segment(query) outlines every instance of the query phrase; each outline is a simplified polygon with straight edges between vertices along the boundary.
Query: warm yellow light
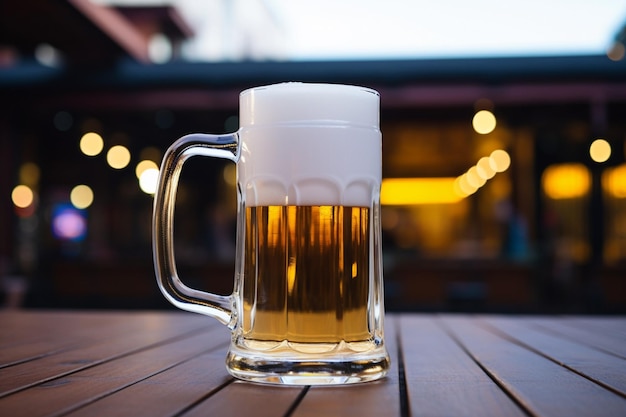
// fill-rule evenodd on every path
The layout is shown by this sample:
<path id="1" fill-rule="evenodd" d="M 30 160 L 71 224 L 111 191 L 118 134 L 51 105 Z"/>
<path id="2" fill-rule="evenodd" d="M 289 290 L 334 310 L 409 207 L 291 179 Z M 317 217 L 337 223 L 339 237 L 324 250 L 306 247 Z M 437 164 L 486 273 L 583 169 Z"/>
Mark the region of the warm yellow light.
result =
<path id="1" fill-rule="evenodd" d="M 34 201 L 34 194 L 33 190 L 29 187 L 25 185 L 17 185 L 13 190 L 11 195 L 12 201 L 15 206 L 19 208 L 26 208 L 32 205 Z"/>
<path id="2" fill-rule="evenodd" d="M 22 165 L 19 170 L 19 179 L 21 183 L 27 185 L 31 186 L 35 186 L 39 182 L 40 176 L 40 171 L 39 166 L 32 162 L 27 162 Z"/>
<path id="3" fill-rule="evenodd" d="M 131 158 L 130 151 L 125 147 L 121 145 L 116 145 L 109 149 L 107 153 L 107 161 L 110 166 L 115 169 L 121 169 L 125 167 L 129 164 Z"/>
<path id="4" fill-rule="evenodd" d="M 467 174 L 465 173 L 455 179 L 454 185 L 454 189 L 457 194 L 458 195 L 463 198 L 473 194 L 477 191 L 478 187 L 472 186 L 468 181 Z"/>
<path id="5" fill-rule="evenodd" d="M 138 163 L 136 167 L 135 172 L 137 178 L 140 179 L 142 175 L 146 170 L 150 169 L 154 169 L 158 170 L 158 166 L 155 161 L 149 160 L 143 160 Z"/>
<path id="6" fill-rule="evenodd" d="M 93 202 L 94 198 L 94 194 L 92 190 L 89 186 L 85 185 L 76 185 L 72 190 L 70 194 L 70 200 L 73 206 L 79 209 L 84 209 L 89 207 Z"/>
<path id="7" fill-rule="evenodd" d="M 585 196 L 589 192 L 591 181 L 591 176 L 589 171 L 583 164 L 575 163 L 562 164 L 549 166 L 544 172 L 542 176 L 542 184 L 544 192 L 549 198 L 556 199 L 562 199 L 577 198 Z"/>
<path id="8" fill-rule="evenodd" d="M 471 186 L 477 188 L 477 189 L 485 185 L 486 181 L 486 180 L 479 175 L 478 170 L 476 166 L 472 166 L 466 173 L 467 181 Z"/>
<path id="9" fill-rule="evenodd" d="M 94 156 L 98 155 L 102 151 L 104 146 L 104 142 L 102 138 L 98 133 L 92 132 L 88 132 L 83 135 L 80 141 L 80 148 L 83 153 L 88 156 Z"/>
<path id="10" fill-rule="evenodd" d="M 607 169 L 603 174 L 602 179 L 603 187 L 606 192 L 611 196 L 615 198 L 626 198 L 626 164 L 622 164 L 616 167 Z"/>
<path id="11" fill-rule="evenodd" d="M 152 167 L 154 168 L 149 168 L 143 171 L 139 177 L 139 184 L 140 188 L 144 193 L 149 194 L 154 194 L 156 191 L 158 183 L 159 169 Z"/>
<path id="12" fill-rule="evenodd" d="M 381 204 L 386 205 L 409 205 L 432 204 L 444 204 L 455 203 L 462 199 L 462 196 L 455 192 L 454 186 L 455 178 L 444 177 L 446 178 L 395 178 L 383 179 L 381 190 Z"/>
<path id="13" fill-rule="evenodd" d="M 498 149 L 492 152 L 489 157 L 489 165 L 495 172 L 500 173 L 506 171 L 510 166 L 511 160 L 510 156 L 506 151 Z"/>
<path id="14" fill-rule="evenodd" d="M 589 151 L 589 153 L 593 161 L 600 163 L 607 161 L 610 157 L 611 153 L 611 146 L 606 140 L 602 139 L 597 139 L 592 142 Z"/>
<path id="15" fill-rule="evenodd" d="M 489 180 L 495 176 L 496 172 L 493 168 L 490 163 L 490 157 L 482 157 L 478 162 L 476 166 L 478 175 L 485 180 Z"/>
<path id="16" fill-rule="evenodd" d="M 496 125 L 496 119 L 493 113 L 487 110 L 479 110 L 474 116 L 472 122 L 473 127 L 476 132 L 480 134 L 486 134 L 490 133 L 495 129 Z"/>

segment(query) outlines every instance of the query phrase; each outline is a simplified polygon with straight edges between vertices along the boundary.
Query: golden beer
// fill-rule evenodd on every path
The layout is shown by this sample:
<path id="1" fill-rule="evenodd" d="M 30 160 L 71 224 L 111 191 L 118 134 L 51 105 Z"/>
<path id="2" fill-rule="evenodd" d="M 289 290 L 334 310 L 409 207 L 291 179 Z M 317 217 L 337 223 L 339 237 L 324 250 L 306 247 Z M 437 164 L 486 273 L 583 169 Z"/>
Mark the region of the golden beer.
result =
<path id="1" fill-rule="evenodd" d="M 243 302 L 242 335 L 248 341 L 311 343 L 331 343 L 369 341 L 373 336 L 368 321 L 368 299 L 370 280 L 370 228 L 369 209 L 365 207 L 323 206 L 262 206 L 246 208 L 245 249 L 241 294 Z"/>

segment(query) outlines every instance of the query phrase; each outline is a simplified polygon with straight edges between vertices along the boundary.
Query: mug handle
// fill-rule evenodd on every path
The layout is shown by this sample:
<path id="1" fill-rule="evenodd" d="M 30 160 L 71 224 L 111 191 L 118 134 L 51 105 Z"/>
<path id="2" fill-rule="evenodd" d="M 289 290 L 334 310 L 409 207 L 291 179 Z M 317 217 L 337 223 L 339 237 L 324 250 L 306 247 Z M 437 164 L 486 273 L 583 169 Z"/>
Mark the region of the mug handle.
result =
<path id="1" fill-rule="evenodd" d="M 165 154 L 160 170 L 157 189 L 154 196 L 153 217 L 153 233 L 152 240 L 155 271 L 159 288 L 167 300 L 175 306 L 181 309 L 210 316 L 229 326 L 234 325 L 235 319 L 233 312 L 233 296 L 223 296 L 194 289 L 185 285 L 178 276 L 175 260 L 173 242 L 174 238 L 173 225 L 176 194 L 179 179 L 184 163 L 192 156 L 203 156 L 230 160 L 237 163 L 239 156 L 239 134 L 236 132 L 231 134 L 220 135 L 200 134 L 190 134 L 179 139 L 170 146 Z"/>

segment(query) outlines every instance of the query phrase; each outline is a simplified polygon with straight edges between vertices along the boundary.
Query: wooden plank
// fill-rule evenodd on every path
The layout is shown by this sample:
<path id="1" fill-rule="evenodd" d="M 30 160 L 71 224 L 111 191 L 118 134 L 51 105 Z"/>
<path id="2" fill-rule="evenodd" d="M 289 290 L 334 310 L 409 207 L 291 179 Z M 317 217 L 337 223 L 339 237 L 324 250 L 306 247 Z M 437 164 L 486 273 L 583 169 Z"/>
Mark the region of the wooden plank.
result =
<path id="1" fill-rule="evenodd" d="M 91 321 L 80 320 L 80 316 L 73 320 L 69 319 L 64 322 L 80 334 L 73 338 L 73 346 L 68 345 L 64 350 L 56 352 L 0 370 L 0 398 L 16 391 L 87 368 L 99 363 L 163 342 L 202 331 L 211 324 L 217 327 L 219 322 L 206 320 L 202 322 L 203 328 L 197 320 L 187 320 L 191 315 L 156 316 L 104 315 L 111 319 L 98 327 Z M 53 341 L 57 336 L 56 330 L 59 324 L 47 331 L 48 338 Z M 155 327 L 154 321 L 160 322 L 158 331 L 151 331 L 150 326 Z"/>
<path id="2" fill-rule="evenodd" d="M 607 334 L 612 334 L 626 339 L 626 318 L 623 316 L 566 316 L 564 319 L 568 324 L 578 326 L 583 326 L 588 329 L 592 329 L 599 332 Z"/>
<path id="3" fill-rule="evenodd" d="M 568 326 L 586 329 L 595 333 L 604 335 L 622 340 L 626 340 L 626 318 L 622 316 L 617 317 L 605 316 L 574 316 L 567 316 L 559 317 L 559 321 Z"/>
<path id="4" fill-rule="evenodd" d="M 626 397 L 626 360 L 577 342 L 571 341 L 558 335 L 550 334 L 536 329 L 528 321 L 518 318 L 490 317 L 484 319 L 484 321 L 517 342 L 537 351 L 554 361 L 582 374 L 591 379 L 617 392 Z"/>
<path id="5" fill-rule="evenodd" d="M 341 387 L 278 387 L 233 381 L 223 366 L 230 332 L 210 318 L 184 313 L 33 312 L 0 314 L 0 352 L 8 353 L 17 362 L 0 370 L 0 386 L 16 378 L 21 380 L 21 390 L 0 398 L 0 416 L 38 416 L 65 415 L 83 417 L 95 415 L 120 416 L 280 415 L 295 417 L 326 415 L 366 416 L 447 415 L 626 416 L 626 362 L 615 350 L 624 336 L 623 319 L 587 317 L 544 317 L 388 315 L 386 326 L 386 342 L 392 358 L 392 368 L 387 378 L 377 382 Z"/>
<path id="6" fill-rule="evenodd" d="M 0 346 L 0 367 L 9 366 L 16 363 L 39 357 L 62 350 L 74 345 L 85 337 L 95 336 L 107 326 L 116 323 L 112 319 L 98 315 L 89 314 L 77 316 L 67 312 L 53 312 L 37 313 L 21 311 L 8 311 L 0 314 L 0 336 L 2 342 Z"/>
<path id="7" fill-rule="evenodd" d="M 576 326 L 575 320 L 566 319 L 551 317 L 540 317 L 538 318 L 533 318 L 533 322 L 544 331 L 553 334 L 558 334 L 566 338 L 597 348 L 626 359 L 626 338 L 623 334 L 617 333 L 607 332 L 600 328 L 590 329 Z"/>
<path id="8" fill-rule="evenodd" d="M 164 371 L 153 376 L 87 405 L 67 415 L 67 417 L 86 417 L 101 416 L 114 417 L 139 416 L 162 417 L 178 415 L 210 396 L 234 379 L 227 373 L 224 362 L 225 352 L 220 351 L 203 354 Z"/>
<path id="9" fill-rule="evenodd" d="M 532 415 L 549 416 L 584 416 L 597 415 L 621 417 L 626 415 L 626 399 L 536 353 L 482 327 L 476 321 L 463 317 L 447 316 L 442 320 L 445 325 L 459 341 L 476 362 Z"/>
<path id="10" fill-rule="evenodd" d="M 442 415 L 465 416 L 526 416 L 525 412 L 502 391 L 500 387 L 483 372 L 480 368 L 440 326 L 434 316 L 411 316 L 401 316 L 400 324 L 404 364 L 411 416 L 431 416 Z"/>
<path id="11" fill-rule="evenodd" d="M 32 417 L 67 413 L 116 392 L 199 355 L 214 349 L 225 350 L 228 339 L 227 329 L 223 328 L 227 333 L 208 332 L 127 355 L 46 383 L 21 391 L 0 399 L 0 415 L 17 417 L 22 416 Z"/>
<path id="12" fill-rule="evenodd" d="M 266 417 L 285 416 L 307 388 L 298 386 L 281 386 L 263 385 L 240 381 L 235 381 L 189 410 L 182 415 L 186 417 L 204 417 L 208 416 L 233 417 L 249 416 L 260 417 Z"/>
<path id="13" fill-rule="evenodd" d="M 51 311 L 38 312 L 18 311 L 0 313 L 0 368 L 35 359 L 81 345 L 89 341 L 99 341 L 109 333 L 116 334 L 124 331 L 120 326 L 129 327 L 128 332 L 155 327 L 155 321 L 165 326 L 174 324 L 182 321 L 190 325 L 195 324 L 197 328 L 208 321 L 198 315 L 174 313 L 104 312 L 81 312 Z"/>
<path id="14" fill-rule="evenodd" d="M 391 358 L 391 365 L 387 376 L 383 379 L 366 383 L 329 387 L 315 386 L 311 387 L 290 416 L 292 417 L 347 416 L 351 417 L 364 415 L 401 416 L 401 398 L 398 366 L 399 362 L 394 317 L 387 316 L 385 326 L 385 342 Z"/>
<path id="15" fill-rule="evenodd" d="M 39 359 L 43 357 L 61 352 L 71 347 L 75 344 L 65 339 L 61 339 L 66 343 L 60 343 L 51 345 L 48 340 L 42 340 L 26 341 L 5 346 L 0 352 L 0 369 L 5 368 L 33 360 Z M 0 392 L 3 391 L 2 385 L 0 380 Z"/>

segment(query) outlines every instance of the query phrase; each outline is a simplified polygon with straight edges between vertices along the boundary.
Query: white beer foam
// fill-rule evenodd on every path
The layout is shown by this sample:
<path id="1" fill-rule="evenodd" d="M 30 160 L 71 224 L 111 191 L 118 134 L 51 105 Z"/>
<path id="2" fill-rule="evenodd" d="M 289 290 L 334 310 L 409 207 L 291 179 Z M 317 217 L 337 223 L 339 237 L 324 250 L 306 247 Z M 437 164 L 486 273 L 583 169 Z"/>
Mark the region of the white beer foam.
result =
<path id="1" fill-rule="evenodd" d="M 254 89 L 241 93 L 241 128 L 239 132 L 242 141 L 240 161 L 238 165 L 238 180 L 244 194 L 247 206 L 286 205 L 322 205 L 371 206 L 373 199 L 379 192 L 381 180 L 381 134 L 378 128 L 379 97 L 376 92 L 358 87 L 328 85 L 288 83 L 261 88 L 261 93 Z"/>
<path id="2" fill-rule="evenodd" d="M 259 125 L 313 121 L 341 122 L 353 125 L 358 125 L 379 128 L 379 117 L 380 97 L 376 91 L 366 88 L 354 86 L 331 84 L 285 83 L 259 87 L 243 91 L 240 95 L 240 127 Z"/>
<path id="3" fill-rule="evenodd" d="M 308 126 L 284 126 L 249 129 L 241 130 L 243 140 L 240 163 L 238 165 L 238 179 L 245 193 L 246 205 L 251 206 L 280 205 L 327 205 L 370 206 L 375 194 L 379 192 L 381 177 L 381 157 L 380 132 L 373 129 Z"/>

